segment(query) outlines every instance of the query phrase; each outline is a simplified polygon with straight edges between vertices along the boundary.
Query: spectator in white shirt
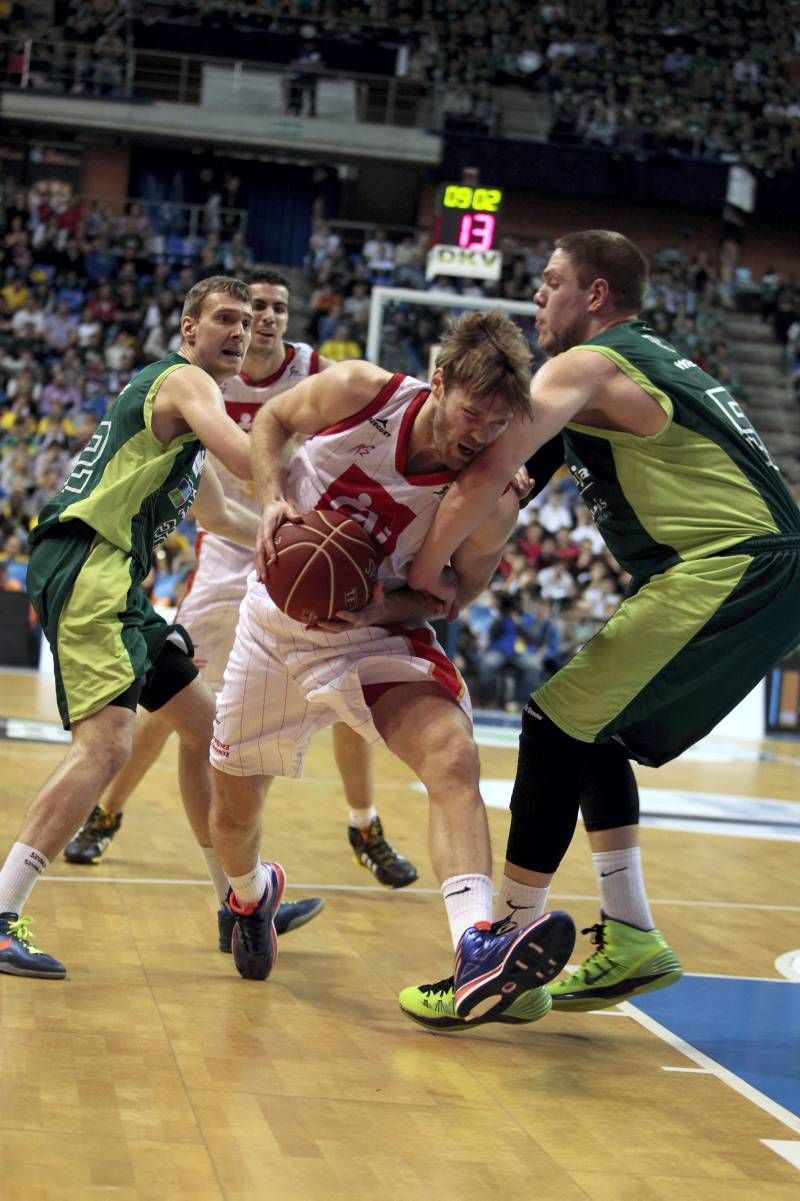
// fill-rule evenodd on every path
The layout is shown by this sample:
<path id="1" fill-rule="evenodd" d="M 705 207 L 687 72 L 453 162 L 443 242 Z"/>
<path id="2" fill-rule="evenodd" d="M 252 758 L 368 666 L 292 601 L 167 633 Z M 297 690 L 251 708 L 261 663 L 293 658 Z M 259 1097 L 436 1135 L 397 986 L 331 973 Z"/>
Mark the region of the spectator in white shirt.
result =
<path id="1" fill-rule="evenodd" d="M 551 566 L 540 569 L 537 575 L 537 581 L 541 596 L 549 601 L 562 601 L 571 599 L 576 594 L 576 584 L 564 561 L 558 561 Z"/>
<path id="2" fill-rule="evenodd" d="M 543 495 L 544 499 L 538 507 L 539 512 L 538 518 L 543 527 L 551 534 L 555 534 L 557 530 L 563 527 L 571 529 L 573 525 L 573 515 L 569 505 L 561 492 L 556 492 L 551 485 Z"/>

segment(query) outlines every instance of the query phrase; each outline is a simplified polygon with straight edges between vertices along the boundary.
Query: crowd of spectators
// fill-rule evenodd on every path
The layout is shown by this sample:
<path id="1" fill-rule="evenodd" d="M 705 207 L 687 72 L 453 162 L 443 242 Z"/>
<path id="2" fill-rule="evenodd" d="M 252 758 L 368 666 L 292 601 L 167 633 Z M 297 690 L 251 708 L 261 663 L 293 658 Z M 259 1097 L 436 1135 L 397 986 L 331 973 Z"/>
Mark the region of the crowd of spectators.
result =
<path id="1" fill-rule="evenodd" d="M 0 79 L 7 84 L 43 91 L 65 92 L 72 95 L 119 96 L 124 94 L 128 81 L 128 52 L 132 44 L 130 6 L 111 0 L 55 0 L 50 15 L 43 7 L 36 10 L 12 0 L 7 0 L 5 6 L 8 10 L 5 22 L 0 23 Z"/>
<path id="2" fill-rule="evenodd" d="M 158 0 L 128 7 L 111 0 L 59 0 L 54 5 L 54 25 L 65 45 L 53 42 L 53 26 L 38 27 L 17 0 L 5 0 L 9 13 L 5 34 L 0 34 L 0 78 L 18 85 L 26 72 L 27 86 L 114 96 L 140 83 L 126 76 L 127 53 L 146 30 L 193 29 L 201 35 L 197 53 L 223 55 L 248 58 L 248 47 L 257 47 L 261 61 L 294 62 L 296 87 L 289 90 L 290 111 L 303 111 L 305 90 L 311 90 L 310 115 L 314 115 L 314 71 L 330 59 L 336 69 L 337 48 L 350 47 L 349 70 L 388 70 L 418 87 L 421 106 L 436 93 L 438 120 L 448 129 L 503 135 L 501 94 L 510 87 L 541 94 L 551 111 L 550 139 L 636 154 L 665 153 L 747 164 L 766 171 L 793 170 L 800 160 L 800 38 L 778 0 L 727 0 L 710 8 L 696 0 L 612 2 L 605 0 L 496 0 L 490 10 L 465 0 L 354 0 L 204 0 L 192 6 Z M 31 38 L 35 44 L 34 63 L 26 63 L 24 45 Z"/>
<path id="3" fill-rule="evenodd" d="M 568 472 L 563 468 L 546 488 L 520 512 L 520 523 L 506 547 L 491 587 L 464 613 L 453 657 L 468 682 L 473 700 L 485 708 L 520 709 L 533 689 L 566 662 L 610 617 L 624 596 L 629 579 L 604 544 Z"/>
<path id="4" fill-rule="evenodd" d="M 208 229 L 198 238 L 170 236 L 136 203 L 117 213 L 98 201 L 78 202 L 62 184 L 56 181 L 10 191 L 0 206 L 0 560 L 5 588 L 24 588 L 28 531 L 45 499 L 55 491 L 118 393 L 141 367 L 179 347 L 182 298 L 196 280 L 216 273 L 244 274 L 253 261 L 240 229 L 221 228 L 214 212 L 206 214 Z M 156 601 L 174 602 L 182 571 L 191 560 L 189 539 L 178 534 L 160 552 L 160 572 L 154 582 Z"/>

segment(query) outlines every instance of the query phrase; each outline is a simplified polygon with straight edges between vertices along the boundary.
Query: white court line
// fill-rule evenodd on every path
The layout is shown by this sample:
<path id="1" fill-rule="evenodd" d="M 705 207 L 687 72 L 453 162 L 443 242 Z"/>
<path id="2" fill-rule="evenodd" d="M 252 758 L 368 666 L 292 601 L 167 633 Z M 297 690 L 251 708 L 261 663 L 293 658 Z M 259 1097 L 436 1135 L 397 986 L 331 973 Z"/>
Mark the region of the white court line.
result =
<path id="1" fill-rule="evenodd" d="M 752 1086 L 656 1021 L 629 1002 L 621 1002 L 620 1008 L 641 1025 L 676 1050 L 715 1076 L 723 1083 L 732 1088 L 769 1115 L 800 1135 L 800 1118 Z"/>
<path id="2" fill-rule="evenodd" d="M 661 1071 L 686 1074 L 711 1074 L 709 1069 L 698 1067 L 694 1068 L 682 1067 L 666 1066 L 662 1065 Z"/>
<path id="3" fill-rule="evenodd" d="M 730 980 L 734 979 L 738 981 L 749 982 L 763 982 L 782 985 L 792 982 L 785 979 L 774 977 L 750 976 L 744 976 L 740 975 L 732 976 L 726 973 L 698 972 L 684 972 L 684 976 L 704 979 L 705 978 L 713 978 Z"/>
<path id="4" fill-rule="evenodd" d="M 785 1140 L 771 1140 L 763 1139 L 759 1141 L 785 1159 L 794 1166 L 800 1169 L 800 1142 Z"/>
<path id="5" fill-rule="evenodd" d="M 95 875 L 69 876 L 46 874 L 40 880 L 81 884 L 169 885 L 180 886 L 209 886 L 209 879 L 190 879 L 131 877 L 108 877 Z M 718 909 L 732 909 L 754 911 L 800 913 L 800 905 L 777 905 L 735 902 L 722 902 L 707 900 L 690 900 L 649 898 L 654 906 Z M 319 882 L 297 882 L 290 880 L 286 887 L 309 892 L 365 892 L 385 895 L 390 890 L 378 885 L 355 885 L 327 884 Z M 599 895 L 551 893 L 551 900 L 578 902 L 599 902 Z M 415 887 L 404 895 L 440 896 L 440 888 Z"/>
<path id="6" fill-rule="evenodd" d="M 596 1016 L 618 1018 L 628 1018 L 629 1015 L 620 1011 L 619 1008 L 606 1008 L 606 1009 L 587 1010 L 586 1012 L 591 1015 Z M 567 971 L 573 970 L 571 965 L 563 969 Z"/>
<path id="7" fill-rule="evenodd" d="M 77 884 L 100 884 L 143 885 L 162 885 L 212 888 L 210 879 L 141 878 L 91 876 L 83 877 L 48 875 L 42 876 L 39 880 Z M 311 892 L 364 892 L 385 895 L 391 890 L 375 885 L 356 885 L 312 884 L 292 881 L 286 884 L 286 888 Z M 415 889 L 413 892 L 440 896 L 440 889 Z"/>
<path id="8" fill-rule="evenodd" d="M 788 952 L 778 957 L 775 961 L 776 970 L 780 972 L 788 980 L 792 982 L 800 982 L 800 949 L 796 949 Z"/>

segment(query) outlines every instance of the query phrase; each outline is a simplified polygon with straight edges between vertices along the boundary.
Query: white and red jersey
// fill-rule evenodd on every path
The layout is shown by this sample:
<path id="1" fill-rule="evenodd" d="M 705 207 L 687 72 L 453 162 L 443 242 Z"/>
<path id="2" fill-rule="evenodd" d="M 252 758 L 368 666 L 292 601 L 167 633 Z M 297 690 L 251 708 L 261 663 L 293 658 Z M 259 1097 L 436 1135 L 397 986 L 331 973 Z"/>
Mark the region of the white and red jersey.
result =
<path id="1" fill-rule="evenodd" d="M 292 344 L 285 343 L 285 358 L 276 372 L 262 380 L 254 381 L 244 371 L 221 385 L 227 415 L 241 428 L 249 433 L 259 409 L 268 400 L 282 393 L 308 377 L 317 373 L 319 369 L 319 354 L 310 346 L 303 343 Z M 244 481 L 237 477 L 215 456 L 209 455 L 226 496 L 244 505 L 254 511 L 258 511 L 254 486 L 251 481 Z"/>
<path id="2" fill-rule="evenodd" d="M 221 688 L 223 674 L 234 636 L 239 607 L 246 590 L 248 575 L 253 568 L 254 552 L 199 528 L 195 549 L 197 564 L 180 605 L 177 619 L 188 631 L 195 645 L 195 661 L 203 670 L 207 682 L 215 693 Z M 273 396 L 283 392 L 319 370 L 319 354 L 306 344 L 286 344 L 286 353 L 280 368 L 271 376 L 255 382 L 243 373 L 226 382 L 222 389 L 227 412 L 243 429 L 249 431 L 260 406 Z M 258 511 L 254 484 L 237 477 L 210 455 L 226 495 L 254 511 Z"/>
<path id="3" fill-rule="evenodd" d="M 316 732 L 335 722 L 346 722 L 368 742 L 381 743 L 381 736 L 374 724 L 368 691 L 373 687 L 434 681 L 470 717 L 469 695 L 459 673 L 436 641 L 432 628 L 424 622 L 350 628 L 332 633 L 307 628 L 280 611 L 252 572 L 217 705 L 210 759 L 217 770 L 234 775 L 300 776 L 308 743 Z M 378 574 L 389 589 L 404 585 L 410 564 L 430 528 L 439 504 L 458 472 L 445 471 L 409 476 L 407 463 L 412 426 L 431 390 L 418 379 L 395 374 L 372 401 L 354 415 L 312 436 L 297 450 L 289 470 L 286 492 L 301 510 L 340 510 L 362 523 L 384 555 Z"/>
<path id="4" fill-rule="evenodd" d="M 458 472 L 445 470 L 421 475 L 407 474 L 408 449 L 413 422 L 431 392 L 428 385 L 412 377 L 395 374 L 369 404 L 352 416 L 312 436 L 297 450 L 289 469 L 286 492 L 302 511 L 316 509 L 341 511 L 362 524 L 384 556 L 378 573 L 388 589 L 404 585 L 410 564 L 424 540 L 442 500 Z"/>

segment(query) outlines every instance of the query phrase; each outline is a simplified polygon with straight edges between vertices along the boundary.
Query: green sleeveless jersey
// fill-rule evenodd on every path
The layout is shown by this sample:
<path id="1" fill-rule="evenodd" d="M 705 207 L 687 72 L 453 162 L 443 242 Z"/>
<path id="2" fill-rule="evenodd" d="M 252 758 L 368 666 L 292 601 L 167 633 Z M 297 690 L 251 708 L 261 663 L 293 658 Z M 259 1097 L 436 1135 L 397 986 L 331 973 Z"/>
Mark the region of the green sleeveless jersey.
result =
<path id="1" fill-rule="evenodd" d="M 740 404 L 713 378 L 661 338 L 642 320 L 615 325 L 575 349 L 592 350 L 604 355 L 655 399 L 668 419 L 660 433 L 646 437 L 569 422 L 563 432 L 566 461 L 597 526 L 613 554 L 637 584 L 676 563 L 711 556 L 750 538 L 800 533 L 800 512 L 766 447 Z"/>
<path id="2" fill-rule="evenodd" d="M 190 364 L 178 354 L 172 354 L 140 371 L 122 391 L 76 461 L 72 471 L 58 493 L 45 504 L 29 540 L 35 545 L 57 527 L 74 520 L 84 522 L 110 543 L 131 554 L 144 576 L 148 572 L 153 549 L 181 522 L 195 498 L 205 459 L 205 449 L 192 431 L 181 435 L 163 445 L 152 432 L 153 405 L 159 388 L 169 374 Z"/>

